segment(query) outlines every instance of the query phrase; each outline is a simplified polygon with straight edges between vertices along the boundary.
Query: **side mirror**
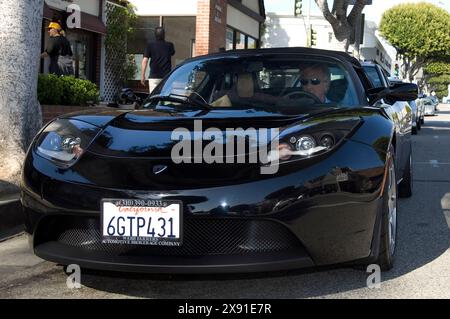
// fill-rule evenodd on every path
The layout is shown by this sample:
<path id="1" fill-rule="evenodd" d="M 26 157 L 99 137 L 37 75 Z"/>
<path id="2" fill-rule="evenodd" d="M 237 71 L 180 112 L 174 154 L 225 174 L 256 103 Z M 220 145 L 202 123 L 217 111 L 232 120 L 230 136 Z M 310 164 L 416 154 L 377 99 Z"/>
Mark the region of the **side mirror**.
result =
<path id="1" fill-rule="evenodd" d="M 418 87 L 416 84 L 408 83 L 398 83 L 388 88 L 378 88 L 370 89 L 368 92 L 369 99 L 371 104 L 373 104 L 381 99 L 385 99 L 390 102 L 394 103 L 398 101 L 412 101 L 418 99 Z"/>

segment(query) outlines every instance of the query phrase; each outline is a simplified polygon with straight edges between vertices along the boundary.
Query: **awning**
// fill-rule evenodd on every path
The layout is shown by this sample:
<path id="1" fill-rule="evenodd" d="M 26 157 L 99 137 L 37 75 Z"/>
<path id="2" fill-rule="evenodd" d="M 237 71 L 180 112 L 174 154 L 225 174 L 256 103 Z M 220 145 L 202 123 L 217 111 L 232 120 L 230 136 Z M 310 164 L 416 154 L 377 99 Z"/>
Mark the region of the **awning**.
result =
<path id="1" fill-rule="evenodd" d="M 106 27 L 99 17 L 83 12 L 81 12 L 81 29 L 95 33 L 101 34 L 105 35 L 107 30 L 106 31 Z M 58 11 L 60 11 L 55 9 L 51 9 L 48 5 L 44 3 L 44 10 L 43 15 L 44 19 L 50 20 L 52 19 L 54 14 L 54 10 Z"/>

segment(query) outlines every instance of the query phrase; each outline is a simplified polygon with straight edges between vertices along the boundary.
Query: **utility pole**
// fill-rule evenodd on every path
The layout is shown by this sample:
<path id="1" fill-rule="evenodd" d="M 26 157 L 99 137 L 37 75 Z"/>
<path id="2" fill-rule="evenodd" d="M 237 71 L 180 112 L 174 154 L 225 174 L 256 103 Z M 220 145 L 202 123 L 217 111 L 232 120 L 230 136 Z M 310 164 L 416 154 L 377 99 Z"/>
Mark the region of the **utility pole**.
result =
<path id="1" fill-rule="evenodd" d="M 311 0 L 308 0 L 308 6 L 307 21 L 307 25 L 309 29 L 307 31 L 308 37 L 307 42 L 307 46 L 310 47 L 312 46 L 311 33 L 312 28 L 311 23 Z"/>
<path id="2" fill-rule="evenodd" d="M 354 50 L 354 55 L 356 59 L 360 60 L 360 42 L 362 29 L 361 26 L 362 22 L 361 21 L 361 15 L 359 15 L 356 19 L 355 41 Z"/>
<path id="3" fill-rule="evenodd" d="M 359 61 L 360 57 L 360 50 L 361 38 L 363 30 L 363 23 L 365 23 L 365 19 L 362 19 L 362 14 L 357 17 L 357 18 L 355 22 L 355 37 L 354 54 L 355 56 Z M 372 0 L 365 0 L 365 6 L 372 5 Z M 356 0 L 350 0 L 349 4 L 351 5 L 355 5 Z"/>

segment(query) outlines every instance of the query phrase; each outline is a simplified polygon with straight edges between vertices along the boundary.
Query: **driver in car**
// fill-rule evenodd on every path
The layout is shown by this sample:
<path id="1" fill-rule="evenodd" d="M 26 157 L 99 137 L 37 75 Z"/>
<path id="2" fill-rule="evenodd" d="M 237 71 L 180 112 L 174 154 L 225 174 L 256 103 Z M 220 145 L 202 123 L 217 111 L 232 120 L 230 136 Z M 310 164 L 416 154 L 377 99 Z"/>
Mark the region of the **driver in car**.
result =
<path id="1" fill-rule="evenodd" d="M 331 101 L 327 98 L 327 94 L 330 88 L 330 81 L 331 83 L 330 73 L 328 67 L 324 64 L 320 63 L 316 63 L 305 67 L 301 69 L 300 74 L 300 81 L 302 89 L 306 92 L 310 93 L 314 95 L 323 103 L 331 103 Z"/>

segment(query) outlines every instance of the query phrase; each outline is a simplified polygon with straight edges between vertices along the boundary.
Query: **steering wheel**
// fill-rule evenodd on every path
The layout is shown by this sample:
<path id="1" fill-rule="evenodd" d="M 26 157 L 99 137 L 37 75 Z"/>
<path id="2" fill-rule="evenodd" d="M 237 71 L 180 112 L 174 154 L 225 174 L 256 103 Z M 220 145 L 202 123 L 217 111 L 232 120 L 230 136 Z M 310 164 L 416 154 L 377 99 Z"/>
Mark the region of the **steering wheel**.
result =
<path id="1" fill-rule="evenodd" d="M 309 98 L 313 100 L 315 104 L 322 104 L 322 102 L 318 97 L 313 94 L 306 91 L 301 90 L 297 90 L 297 91 L 290 92 L 282 96 L 283 98 L 294 99 Z"/>

